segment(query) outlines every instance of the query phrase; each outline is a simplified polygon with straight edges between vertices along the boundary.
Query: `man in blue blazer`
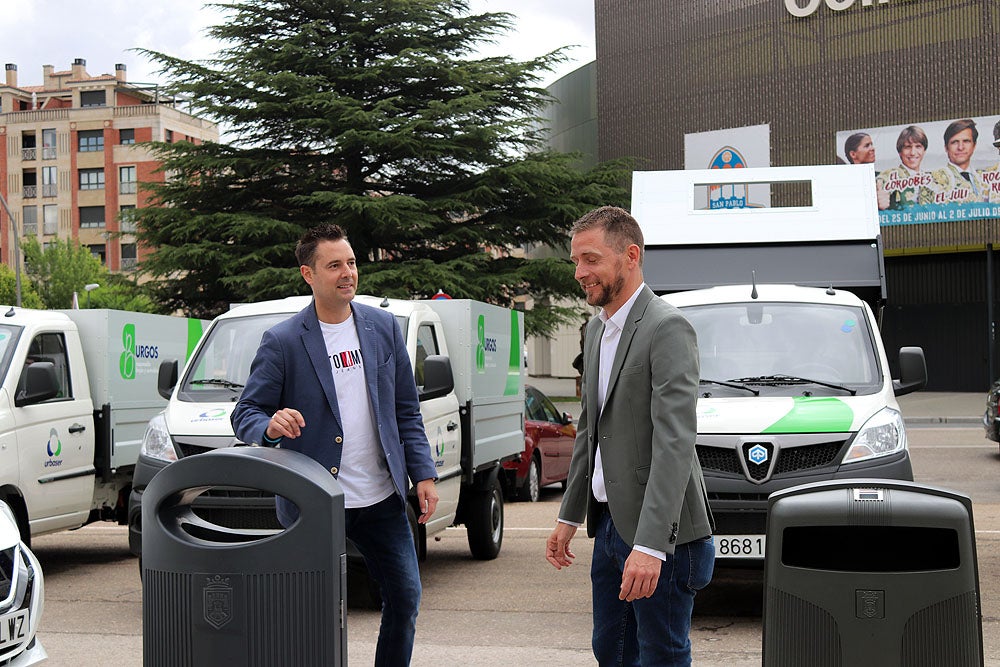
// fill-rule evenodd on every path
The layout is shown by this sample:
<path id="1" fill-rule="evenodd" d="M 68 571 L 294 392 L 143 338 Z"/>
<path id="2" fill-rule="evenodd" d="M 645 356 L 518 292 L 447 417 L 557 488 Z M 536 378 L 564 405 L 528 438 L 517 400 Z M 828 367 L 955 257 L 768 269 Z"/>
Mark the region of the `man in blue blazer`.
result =
<path id="1" fill-rule="evenodd" d="M 584 215 L 572 228 L 571 257 L 588 304 L 603 309 L 588 325 L 585 340 L 581 414 L 566 488 L 556 526 L 547 542 L 547 558 L 558 570 L 573 563 L 570 541 L 585 519 L 588 535 L 595 538 L 591 570 L 593 615 L 593 650 L 600 665 L 663 667 L 691 664 L 689 633 L 695 592 L 709 583 L 714 563 L 711 516 L 695 447 L 699 361 L 695 331 L 679 310 L 656 297 L 645 283 L 642 275 L 643 237 L 636 220 L 621 208 L 603 207 Z"/>
<path id="2" fill-rule="evenodd" d="M 436 472 L 421 416 L 414 376 L 399 326 L 392 314 L 354 302 L 358 277 L 355 255 L 343 230 L 335 224 L 308 229 L 295 248 L 302 275 L 315 296 L 310 306 L 264 333 L 241 399 L 231 415 L 235 433 L 244 443 L 277 446 L 301 452 L 317 460 L 337 478 L 344 492 L 346 534 L 363 554 L 370 573 L 379 583 L 383 597 L 382 620 L 374 664 L 394 667 L 410 663 L 421 590 L 416 551 L 406 513 L 408 479 L 414 481 L 420 514 L 418 521 L 426 524 L 439 502 L 435 488 Z M 287 526 L 297 518 L 297 508 L 283 498 L 277 498 L 278 519 Z"/>

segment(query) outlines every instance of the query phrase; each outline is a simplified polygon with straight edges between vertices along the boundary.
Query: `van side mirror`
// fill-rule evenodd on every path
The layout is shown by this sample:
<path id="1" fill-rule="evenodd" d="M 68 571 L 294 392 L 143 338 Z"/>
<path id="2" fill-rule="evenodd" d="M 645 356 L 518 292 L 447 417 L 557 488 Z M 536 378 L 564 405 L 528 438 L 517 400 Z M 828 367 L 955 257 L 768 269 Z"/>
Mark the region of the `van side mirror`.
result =
<path id="1" fill-rule="evenodd" d="M 424 371 L 424 383 L 419 393 L 419 400 L 423 401 L 443 396 L 453 391 L 454 387 L 454 378 L 449 357 L 442 355 L 430 355 L 424 359 L 423 365 Z"/>
<path id="2" fill-rule="evenodd" d="M 55 397 L 59 394 L 60 388 L 54 362 L 36 361 L 24 367 L 22 375 L 20 379 L 15 398 L 15 407 L 21 407 L 40 403 Z"/>
<path id="3" fill-rule="evenodd" d="M 178 380 L 178 361 L 170 359 L 161 362 L 158 370 L 157 389 L 159 395 L 168 401 Z"/>
<path id="4" fill-rule="evenodd" d="M 923 389 L 927 382 L 927 371 L 924 353 L 921 347 L 901 347 L 899 353 L 900 380 L 892 380 L 894 395 L 899 396 Z"/>

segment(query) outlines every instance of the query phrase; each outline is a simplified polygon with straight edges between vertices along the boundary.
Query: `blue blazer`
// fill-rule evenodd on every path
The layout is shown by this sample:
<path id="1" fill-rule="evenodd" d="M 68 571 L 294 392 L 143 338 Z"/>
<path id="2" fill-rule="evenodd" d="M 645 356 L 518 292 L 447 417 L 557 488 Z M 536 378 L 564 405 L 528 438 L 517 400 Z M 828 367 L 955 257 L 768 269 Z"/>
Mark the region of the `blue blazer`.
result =
<path id="1" fill-rule="evenodd" d="M 337 476 L 344 444 L 342 423 L 330 361 L 314 303 L 265 332 L 250 371 L 245 389 L 231 416 L 234 431 L 242 442 L 252 445 L 265 445 L 265 431 L 272 415 L 280 408 L 294 408 L 302 414 L 306 424 L 298 438 L 284 438 L 278 446 L 306 454 Z M 358 303 L 351 303 L 358 334 L 371 407 L 377 426 L 377 434 L 401 503 L 408 489 L 407 477 L 414 482 L 438 478 L 422 420 L 414 376 L 400 327 L 391 313 Z M 279 497 L 277 502 L 278 516 L 283 525 L 288 525 L 298 517 L 293 505 Z"/>

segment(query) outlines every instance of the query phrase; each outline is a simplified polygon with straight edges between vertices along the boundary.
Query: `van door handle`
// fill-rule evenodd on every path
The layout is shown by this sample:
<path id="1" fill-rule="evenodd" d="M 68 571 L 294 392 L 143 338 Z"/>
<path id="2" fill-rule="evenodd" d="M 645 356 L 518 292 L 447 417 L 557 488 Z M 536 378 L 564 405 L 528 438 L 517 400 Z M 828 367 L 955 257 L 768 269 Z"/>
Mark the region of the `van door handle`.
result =
<path id="1" fill-rule="evenodd" d="M 458 428 L 458 424 L 453 421 L 449 421 L 447 425 L 447 430 L 449 431 L 453 431 Z"/>
<path id="2" fill-rule="evenodd" d="M 75 423 L 69 427 L 68 430 L 71 433 L 80 433 L 84 431 L 86 427 L 83 424 Z"/>

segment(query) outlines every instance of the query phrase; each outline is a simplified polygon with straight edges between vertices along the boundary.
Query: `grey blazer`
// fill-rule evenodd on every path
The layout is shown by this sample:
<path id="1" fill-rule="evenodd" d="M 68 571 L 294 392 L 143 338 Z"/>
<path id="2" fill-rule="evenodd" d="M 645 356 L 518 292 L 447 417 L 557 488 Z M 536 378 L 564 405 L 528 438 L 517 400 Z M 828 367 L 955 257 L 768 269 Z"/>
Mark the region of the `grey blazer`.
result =
<path id="1" fill-rule="evenodd" d="M 596 445 L 600 447 L 609 509 L 616 529 L 625 541 L 673 554 L 675 546 L 711 535 L 713 525 L 700 466 L 695 452 L 697 396 L 699 373 L 696 333 L 680 311 L 657 297 L 644 285 L 630 312 L 613 361 L 604 410 L 597 404 L 597 381 L 603 323 L 595 316 L 588 325 L 584 350 L 585 364 L 582 383 L 582 408 L 569 476 L 559 515 L 562 520 L 587 524 L 589 537 L 594 535 L 598 507 L 591 490 Z"/>

